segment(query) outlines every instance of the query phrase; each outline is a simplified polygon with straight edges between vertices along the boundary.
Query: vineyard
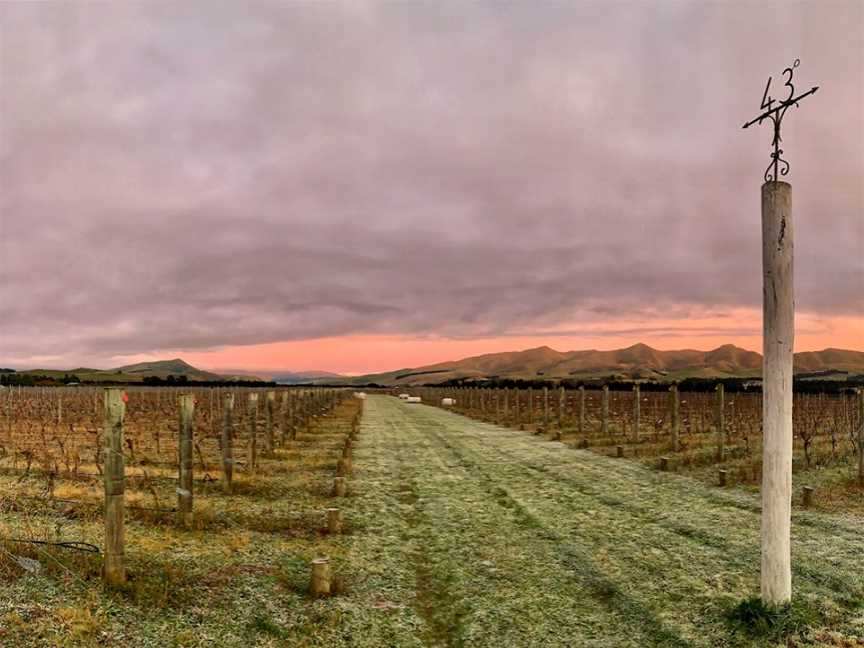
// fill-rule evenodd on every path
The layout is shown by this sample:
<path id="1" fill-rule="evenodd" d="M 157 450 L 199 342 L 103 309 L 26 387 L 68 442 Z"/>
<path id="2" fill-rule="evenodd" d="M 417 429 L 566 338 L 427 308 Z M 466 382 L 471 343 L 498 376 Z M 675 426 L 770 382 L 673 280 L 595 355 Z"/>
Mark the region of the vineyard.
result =
<path id="1" fill-rule="evenodd" d="M 447 397 L 455 403 L 445 406 L 469 417 L 542 435 L 606 455 L 632 458 L 657 468 L 692 472 L 710 482 L 755 487 L 760 483 L 762 464 L 761 442 L 762 400 L 760 392 L 724 393 L 722 385 L 714 392 L 678 392 L 674 386 L 667 391 L 615 391 L 604 389 L 503 389 L 459 388 L 414 390 L 428 403 L 439 404 Z M 794 469 L 798 496 L 822 507 L 864 511 L 864 391 L 833 394 L 794 394 Z"/>
<path id="2" fill-rule="evenodd" d="M 283 595 L 311 601 L 311 595 L 338 591 L 340 538 L 351 527 L 339 504 L 350 491 L 348 480 L 352 472 L 352 441 L 358 431 L 361 402 L 343 391 L 325 390 L 131 389 L 78 388 L 12 389 L 0 390 L 0 489 L 0 569 L 4 574 L 4 604 L 0 612 L 0 642 L 4 645 L 111 645 L 124 641 L 116 622 L 161 610 L 180 625 L 167 636 L 154 629 L 153 645 L 196 645 L 206 643 L 209 634 L 182 628 L 195 620 L 187 615 L 197 598 L 208 598 L 216 611 L 227 603 L 211 597 L 231 582 L 249 580 L 264 594 L 277 582 Z M 226 637 L 235 631 L 238 638 L 269 631 L 263 607 L 236 629 L 221 621 Z"/>
<path id="3" fill-rule="evenodd" d="M 19 646 L 494 646 L 774 646 L 773 638 L 743 634 L 725 619 L 731 606 L 758 590 L 758 494 L 760 397 L 756 394 L 588 391 L 418 388 L 402 401 L 382 393 L 357 398 L 345 389 L 97 389 L 80 387 L 3 389 L 0 453 L 0 645 Z M 806 618 L 785 641 L 792 646 L 853 645 L 864 632 L 864 594 L 852 566 L 860 560 L 860 516 L 835 516 L 830 510 L 860 511 L 861 394 L 796 397 L 796 497 L 804 498 L 803 485 L 817 487 L 794 512 L 795 576 Z"/>

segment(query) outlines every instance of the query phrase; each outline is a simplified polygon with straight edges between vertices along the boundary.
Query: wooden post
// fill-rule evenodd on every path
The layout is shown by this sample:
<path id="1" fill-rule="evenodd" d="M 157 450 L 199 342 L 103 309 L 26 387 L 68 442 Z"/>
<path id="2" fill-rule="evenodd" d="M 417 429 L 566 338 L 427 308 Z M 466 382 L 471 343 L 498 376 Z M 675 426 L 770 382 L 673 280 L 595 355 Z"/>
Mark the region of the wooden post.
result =
<path id="1" fill-rule="evenodd" d="M 859 464 L 858 471 L 859 485 L 864 487 L 864 389 L 857 389 L 858 413 L 858 431 L 857 435 L 858 443 L 858 456 Z"/>
<path id="2" fill-rule="evenodd" d="M 249 474 L 255 474 L 257 467 L 257 428 L 258 406 L 258 393 L 249 393 L 249 431 L 247 461 Z"/>
<path id="3" fill-rule="evenodd" d="M 616 455 L 619 459 L 620 458 L 624 457 L 624 446 L 620 445 L 616 445 Z"/>
<path id="4" fill-rule="evenodd" d="M 344 477 L 352 475 L 352 468 L 350 459 L 343 457 L 337 460 L 337 476 Z"/>
<path id="5" fill-rule="evenodd" d="M 104 514 L 105 534 L 104 563 L 103 576 L 106 583 L 111 586 L 121 585 L 126 581 L 125 562 L 125 531 L 124 527 L 125 507 L 124 495 L 125 485 L 125 462 L 123 452 L 123 424 L 125 416 L 125 404 L 128 398 L 123 390 L 118 388 L 109 388 L 104 390 L 104 431 L 105 441 L 104 470 L 105 510 Z"/>
<path id="6" fill-rule="evenodd" d="M 337 508 L 329 508 L 325 511 L 327 512 L 328 529 L 328 533 L 336 535 L 342 533 L 343 525 L 343 520 L 341 510 Z"/>
<path id="7" fill-rule="evenodd" d="M 578 431 L 580 436 L 584 436 L 585 430 L 585 412 L 586 408 L 585 395 L 585 389 L 584 385 L 579 385 L 579 403 L 578 426 Z"/>
<path id="8" fill-rule="evenodd" d="M 668 471 L 670 465 L 669 458 L 664 456 L 665 457 L 660 457 L 660 470 L 663 471 Z"/>
<path id="9" fill-rule="evenodd" d="M 770 181 L 762 185 L 763 332 L 763 462 L 761 552 L 761 591 L 763 602 L 770 605 L 781 605 L 791 600 L 791 491 L 793 442 L 792 409 L 794 322 L 793 275 L 793 226 L 791 208 L 791 186 L 786 182 Z"/>
<path id="10" fill-rule="evenodd" d="M 548 431 L 549 427 L 549 408 L 548 387 L 543 386 L 543 429 L 544 433 Z"/>
<path id="11" fill-rule="evenodd" d="M 275 392 L 271 390 L 266 392 L 265 403 L 266 424 L 265 433 L 265 454 L 268 458 L 273 456 L 275 445 L 275 433 L 274 429 L 275 421 Z"/>
<path id="12" fill-rule="evenodd" d="M 346 478 L 343 476 L 337 476 L 334 480 L 333 495 L 337 497 L 342 497 L 346 496 L 347 490 Z"/>
<path id="13" fill-rule="evenodd" d="M 180 415 L 179 424 L 179 481 L 177 490 L 178 500 L 178 521 L 188 528 L 192 526 L 193 504 L 193 426 L 195 403 L 194 395 L 188 394 L 179 396 Z"/>
<path id="14" fill-rule="evenodd" d="M 287 439 L 287 428 L 288 402 L 289 392 L 287 390 L 282 391 L 280 407 L 280 446 L 284 447 Z"/>
<path id="15" fill-rule="evenodd" d="M 601 435 L 604 440 L 607 437 L 609 432 L 608 422 L 609 416 L 609 389 L 608 385 L 603 385 L 602 391 L 601 408 Z"/>
<path id="16" fill-rule="evenodd" d="M 521 391 L 517 386 L 514 391 L 514 405 L 515 427 L 519 429 L 523 429 L 520 407 L 520 397 Z"/>
<path id="17" fill-rule="evenodd" d="M 670 447 L 673 452 L 678 452 L 679 448 L 680 416 L 679 418 L 679 397 L 677 385 L 673 384 L 669 389 L 669 405 L 670 427 Z"/>
<path id="18" fill-rule="evenodd" d="M 234 460 L 233 455 L 233 420 L 234 398 L 234 394 L 227 394 L 224 399 L 223 406 L 222 429 L 222 487 L 224 492 L 230 494 L 232 490 Z"/>
<path id="19" fill-rule="evenodd" d="M 329 596 L 331 592 L 331 571 L 328 557 L 314 559 L 312 562 L 312 567 L 310 591 L 312 596 L 316 598 Z"/>
<path id="20" fill-rule="evenodd" d="M 723 383 L 718 383 L 716 387 L 716 405 L 717 411 L 716 415 L 717 437 L 717 461 L 723 461 L 725 452 L 725 395 Z"/>
<path id="21" fill-rule="evenodd" d="M 804 486 L 803 489 L 803 503 L 806 508 L 812 507 L 813 503 L 813 498 L 815 490 L 813 486 Z"/>
<path id="22" fill-rule="evenodd" d="M 558 411 L 557 414 L 557 426 L 559 431 L 558 435 L 560 439 L 560 431 L 563 426 L 564 422 L 565 407 L 566 401 L 566 396 L 564 387 L 560 387 L 559 390 Z"/>
<path id="23" fill-rule="evenodd" d="M 641 414 L 640 391 L 640 386 L 637 384 L 633 384 L 633 396 L 634 400 L 633 405 L 633 430 L 632 437 L 633 441 L 638 443 L 640 439 L 640 422 Z"/>
<path id="24" fill-rule="evenodd" d="M 720 487 L 727 487 L 727 481 L 728 471 L 724 469 L 718 470 L 718 479 Z"/>

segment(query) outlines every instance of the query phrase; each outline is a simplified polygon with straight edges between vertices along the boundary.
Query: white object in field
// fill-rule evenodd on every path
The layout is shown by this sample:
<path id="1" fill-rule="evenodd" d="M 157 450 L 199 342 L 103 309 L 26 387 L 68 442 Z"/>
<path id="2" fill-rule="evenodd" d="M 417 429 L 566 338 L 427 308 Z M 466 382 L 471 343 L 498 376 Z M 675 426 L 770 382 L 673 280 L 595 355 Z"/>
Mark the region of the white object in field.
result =
<path id="1" fill-rule="evenodd" d="M 405 400 L 406 403 L 418 403 L 422 402 L 422 398 L 418 396 L 408 396 Z"/>
<path id="2" fill-rule="evenodd" d="M 441 402 L 442 405 L 447 406 L 451 406 L 455 404 L 455 399 L 451 398 L 443 398 Z"/>
<path id="3" fill-rule="evenodd" d="M 786 182 L 768 181 L 762 187 L 763 299 L 763 462 L 761 544 L 761 590 L 763 602 L 770 605 L 784 604 L 791 599 L 791 556 L 790 545 L 793 436 L 792 417 L 794 318 L 793 279 L 793 228 L 791 208 L 791 186 Z"/>
<path id="4" fill-rule="evenodd" d="M 363 392 L 354 392 L 354 397 L 361 400 L 365 400 L 367 395 Z"/>
<path id="5" fill-rule="evenodd" d="M 406 399 L 410 398 L 410 395 L 406 393 L 400 393 L 398 397 L 403 400 L 408 400 Z"/>

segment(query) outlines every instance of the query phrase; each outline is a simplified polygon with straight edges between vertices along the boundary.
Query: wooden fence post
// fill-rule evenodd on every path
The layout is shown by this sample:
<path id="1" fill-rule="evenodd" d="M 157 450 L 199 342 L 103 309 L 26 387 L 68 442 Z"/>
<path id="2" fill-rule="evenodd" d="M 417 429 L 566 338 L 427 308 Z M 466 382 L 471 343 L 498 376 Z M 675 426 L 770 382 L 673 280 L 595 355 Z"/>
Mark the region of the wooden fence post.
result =
<path id="1" fill-rule="evenodd" d="M 601 435 L 604 440 L 607 437 L 609 432 L 609 386 L 604 384 L 602 389 L 601 410 Z"/>
<path id="2" fill-rule="evenodd" d="M 633 396 L 634 400 L 633 407 L 633 433 L 632 435 L 633 441 L 638 443 L 640 440 L 640 425 L 641 413 L 640 390 L 638 383 L 633 385 Z"/>
<path id="3" fill-rule="evenodd" d="M 585 389 L 584 385 L 579 385 L 579 402 L 578 425 L 578 430 L 580 437 L 584 437 L 585 429 Z"/>
<path id="4" fill-rule="evenodd" d="M 274 452 L 275 444 L 275 434 L 274 430 L 275 416 L 275 391 L 267 391 L 265 401 L 266 424 L 265 435 L 265 453 L 267 457 L 272 457 Z"/>
<path id="5" fill-rule="evenodd" d="M 125 404 L 128 398 L 123 390 L 118 388 L 107 388 L 104 393 L 104 427 L 105 445 L 104 470 L 105 504 L 104 522 L 105 526 L 105 552 L 103 578 L 109 586 L 122 585 L 126 581 L 125 562 L 125 531 L 124 527 L 125 507 L 124 495 L 125 485 L 125 462 L 123 452 L 123 426 L 125 415 Z"/>
<path id="6" fill-rule="evenodd" d="M 669 389 L 669 403 L 670 425 L 670 440 L 671 450 L 676 453 L 679 449 L 679 433 L 680 429 L 679 408 L 679 397 L 677 385 L 672 384 Z"/>
<path id="7" fill-rule="evenodd" d="M 331 572 L 328 558 L 323 557 L 312 560 L 312 569 L 310 591 L 312 596 L 316 598 L 329 596 L 331 592 Z"/>
<path id="8" fill-rule="evenodd" d="M 761 592 L 763 602 L 769 605 L 780 605 L 790 601 L 792 593 L 791 556 L 791 495 L 793 444 L 793 426 L 792 422 L 794 319 L 793 276 L 793 225 L 791 205 L 791 185 L 775 180 L 763 183 L 761 196 L 763 292 L 763 453 L 761 544 Z"/>
<path id="9" fill-rule="evenodd" d="M 287 439 L 288 406 L 289 390 L 284 390 L 281 395 L 280 414 L 281 423 L 280 426 L 280 445 L 284 447 L 286 443 Z"/>
<path id="10" fill-rule="evenodd" d="M 564 424 L 564 420 L 566 399 L 566 394 L 563 386 L 559 388 L 559 396 L 557 418 L 557 426 L 559 430 L 559 438 L 560 436 L 560 431 Z"/>
<path id="11" fill-rule="evenodd" d="M 329 508 L 325 511 L 327 512 L 328 529 L 328 533 L 336 535 L 342 533 L 343 525 L 343 517 L 340 509 L 336 508 Z"/>
<path id="12" fill-rule="evenodd" d="M 503 424 L 506 428 L 510 426 L 510 402 L 509 404 L 510 389 L 505 387 L 504 391 L 503 416 Z"/>
<path id="13" fill-rule="evenodd" d="M 522 424 L 522 412 L 519 411 L 519 398 L 521 391 L 518 387 L 512 391 L 514 391 L 513 398 L 513 404 L 515 407 L 515 411 L 516 423 L 515 427 L 520 430 L 524 429 L 524 426 Z"/>
<path id="14" fill-rule="evenodd" d="M 859 466 L 858 470 L 859 484 L 864 488 L 864 388 L 857 389 L 858 413 L 858 432 L 857 436 L 858 442 L 858 452 Z"/>
<path id="15" fill-rule="evenodd" d="M 254 474 L 257 468 L 257 429 L 258 407 L 258 393 L 250 393 L 248 403 L 250 412 L 249 417 L 249 431 L 247 461 L 248 467 L 247 469 L 249 474 Z"/>
<path id="16" fill-rule="evenodd" d="M 224 492 L 230 494 L 232 490 L 234 460 L 233 455 L 233 420 L 234 398 L 234 394 L 228 394 L 224 397 L 221 442 L 222 440 L 222 486 Z"/>
<path id="17" fill-rule="evenodd" d="M 549 428 L 549 406 L 548 387 L 544 386 L 543 389 L 543 433 L 547 432 Z"/>
<path id="18" fill-rule="evenodd" d="M 725 452 L 725 393 L 723 383 L 718 383 L 716 387 L 716 402 L 717 450 L 717 461 L 723 461 Z"/>
<path id="19" fill-rule="evenodd" d="M 179 424 L 179 481 L 177 490 L 178 500 L 178 521 L 188 528 L 192 526 L 193 500 L 193 426 L 195 403 L 195 397 L 190 394 L 179 396 L 180 415 Z"/>

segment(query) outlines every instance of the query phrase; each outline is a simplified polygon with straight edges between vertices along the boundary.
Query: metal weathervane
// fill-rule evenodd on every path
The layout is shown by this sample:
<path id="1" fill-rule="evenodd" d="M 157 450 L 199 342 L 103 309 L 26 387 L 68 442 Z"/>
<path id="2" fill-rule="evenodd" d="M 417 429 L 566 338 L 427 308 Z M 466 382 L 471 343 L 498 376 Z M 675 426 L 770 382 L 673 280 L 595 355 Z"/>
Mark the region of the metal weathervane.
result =
<path id="1" fill-rule="evenodd" d="M 792 66 L 783 70 L 783 74 L 788 76 L 783 87 L 789 87 L 788 98 L 780 102 L 770 97 L 769 93 L 772 77 L 768 79 L 760 107 L 764 112 L 755 118 L 745 123 L 742 128 L 746 129 L 753 124 L 761 124 L 763 120 L 767 118 L 772 120 L 774 128 L 773 144 L 774 150 L 770 156 L 772 160 L 765 172 L 764 177 L 766 182 L 779 180 L 779 176 L 784 176 L 788 174 L 790 167 L 788 161 L 782 158 L 783 151 L 780 147 L 781 138 L 780 131 L 782 120 L 788 108 L 794 106 L 799 107 L 799 101 L 806 97 L 815 93 L 820 88 L 816 86 L 795 97 L 795 89 L 792 83 L 793 70 L 799 66 L 800 60 L 796 59 Z"/>

